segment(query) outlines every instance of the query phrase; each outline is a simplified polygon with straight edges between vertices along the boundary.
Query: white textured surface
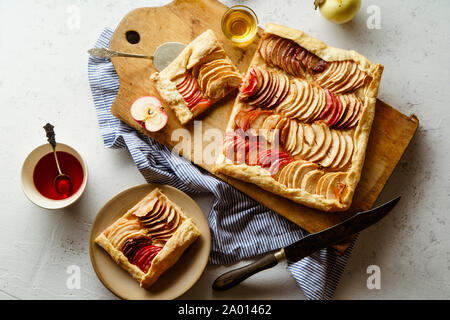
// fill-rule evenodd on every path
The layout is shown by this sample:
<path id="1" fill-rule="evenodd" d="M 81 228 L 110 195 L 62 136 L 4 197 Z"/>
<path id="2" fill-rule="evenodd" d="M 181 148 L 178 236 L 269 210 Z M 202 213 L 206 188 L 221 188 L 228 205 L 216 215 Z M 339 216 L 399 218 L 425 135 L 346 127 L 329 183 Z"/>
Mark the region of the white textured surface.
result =
<path id="1" fill-rule="evenodd" d="M 104 26 L 115 27 L 126 13 L 135 7 L 162 4 L 168 1 L 49 1 L 0 1 L 0 71 L 1 141 L 0 210 L 3 219 L 0 228 L 0 299 L 52 299 L 56 298 L 79 299 L 105 299 L 114 298 L 96 277 L 89 260 L 88 247 L 89 232 L 96 213 L 107 200 L 125 188 L 144 182 L 126 151 L 104 149 L 100 135 L 87 82 L 87 49 L 91 47 Z M 382 222 L 361 234 L 336 294 L 336 299 L 450 298 L 450 237 L 449 233 L 450 181 L 449 108 L 450 94 L 448 90 L 450 64 L 448 56 L 450 45 L 448 15 L 450 8 L 449 1 L 364 1 L 361 11 L 354 21 L 342 27 L 329 23 L 312 10 L 312 0 L 296 1 L 239 1 L 250 5 L 258 14 L 261 26 L 270 21 L 298 28 L 335 46 L 357 50 L 372 60 L 386 65 L 380 91 L 380 98 L 407 114 L 414 113 L 421 119 L 420 129 L 383 193 L 380 201 L 401 194 L 403 199 L 396 209 Z M 51 212 L 38 208 L 26 200 L 20 188 L 20 167 L 27 154 L 35 147 L 45 142 L 42 126 L 47 122 L 55 124 L 58 139 L 75 147 L 84 155 L 89 167 L 90 178 L 86 193 L 78 204 L 67 210 Z M 305 297 L 283 264 L 274 269 L 260 274 L 232 290 L 224 293 L 215 293 L 209 288 L 212 282 L 226 267 L 209 267 L 197 285 L 182 297 L 192 299 L 214 298 L 297 299 Z M 66 286 L 66 267 L 77 264 L 82 270 L 81 290 L 69 290 Z M 381 290 L 368 290 L 366 268 L 373 264 L 381 266 Z M 368 30 L 366 8 L 373 3 L 381 9 L 381 30 Z M 80 29 L 70 29 L 68 23 L 75 7 L 80 9 Z M 198 200 L 207 213 L 212 200 L 207 197 Z M 228 5 L 237 5 L 238 1 L 223 1 Z"/>

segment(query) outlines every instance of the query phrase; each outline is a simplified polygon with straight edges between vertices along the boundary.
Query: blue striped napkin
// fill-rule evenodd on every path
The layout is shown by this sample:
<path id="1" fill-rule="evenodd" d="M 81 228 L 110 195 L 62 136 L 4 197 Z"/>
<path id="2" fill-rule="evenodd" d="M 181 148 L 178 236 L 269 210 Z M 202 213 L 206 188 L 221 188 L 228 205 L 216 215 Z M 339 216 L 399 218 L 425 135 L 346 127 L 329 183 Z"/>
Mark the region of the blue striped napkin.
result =
<path id="1" fill-rule="evenodd" d="M 231 186 L 200 170 L 184 158 L 175 155 L 166 147 L 140 133 L 111 115 L 110 109 L 116 97 L 119 87 L 118 77 L 110 60 L 90 57 L 88 64 L 89 79 L 101 133 L 106 146 L 110 148 L 127 148 L 138 168 L 147 181 L 170 185 L 190 194 L 209 192 L 214 195 L 215 200 L 208 218 L 212 236 L 212 248 L 210 264 L 227 264 L 275 250 L 288 245 L 304 237 L 307 233 L 294 224 L 245 195 Z M 331 299 L 351 252 L 350 247 L 343 256 L 338 256 L 330 249 L 324 249 L 298 262 L 288 262 L 288 268 L 308 299 Z M 106 28 L 96 43 L 97 48 L 108 48 L 113 31 Z"/>

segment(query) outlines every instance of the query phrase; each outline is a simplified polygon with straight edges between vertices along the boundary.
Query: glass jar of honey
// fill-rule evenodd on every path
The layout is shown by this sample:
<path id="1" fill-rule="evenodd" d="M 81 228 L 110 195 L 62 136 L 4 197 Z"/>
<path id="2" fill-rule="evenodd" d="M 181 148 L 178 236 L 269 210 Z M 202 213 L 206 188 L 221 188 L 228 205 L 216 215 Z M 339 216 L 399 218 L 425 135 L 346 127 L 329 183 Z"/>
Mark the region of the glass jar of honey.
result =
<path id="1" fill-rule="evenodd" d="M 254 11 L 250 8 L 246 6 L 242 5 L 237 5 L 230 8 L 225 13 L 222 18 L 222 30 L 226 37 L 232 41 L 234 45 L 241 47 L 245 47 L 252 43 L 257 33 L 258 29 L 258 19 Z"/>

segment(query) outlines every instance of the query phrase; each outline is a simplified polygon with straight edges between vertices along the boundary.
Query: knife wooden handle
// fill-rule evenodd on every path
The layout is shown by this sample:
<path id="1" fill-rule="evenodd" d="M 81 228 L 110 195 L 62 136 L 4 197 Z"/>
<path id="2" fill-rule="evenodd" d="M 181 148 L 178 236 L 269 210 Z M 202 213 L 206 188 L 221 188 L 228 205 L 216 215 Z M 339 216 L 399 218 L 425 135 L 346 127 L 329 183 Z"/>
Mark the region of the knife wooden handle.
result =
<path id="1" fill-rule="evenodd" d="M 270 253 L 265 255 L 253 263 L 243 267 L 233 270 L 229 272 L 225 273 L 217 278 L 214 282 L 212 288 L 218 291 L 223 291 L 231 288 L 235 286 L 256 273 L 273 267 L 278 264 L 278 260 L 273 253 Z"/>

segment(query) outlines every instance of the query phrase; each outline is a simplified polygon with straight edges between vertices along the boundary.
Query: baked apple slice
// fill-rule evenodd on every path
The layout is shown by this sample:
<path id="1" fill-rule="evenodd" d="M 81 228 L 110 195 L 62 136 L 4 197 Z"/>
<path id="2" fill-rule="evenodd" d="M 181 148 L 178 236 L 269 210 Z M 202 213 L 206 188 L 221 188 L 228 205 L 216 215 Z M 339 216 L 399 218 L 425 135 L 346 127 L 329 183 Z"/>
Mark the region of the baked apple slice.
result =
<path id="1" fill-rule="evenodd" d="M 320 170 L 315 170 L 308 172 L 303 178 L 302 183 L 300 188 L 307 192 L 311 194 L 315 194 L 317 186 L 317 184 L 319 180 L 324 174 L 324 172 Z"/>
<path id="2" fill-rule="evenodd" d="M 326 197 L 327 193 L 327 189 L 330 182 L 338 173 L 330 172 L 331 173 L 327 173 L 321 177 L 317 183 L 316 190 L 316 194 Z"/>
<path id="3" fill-rule="evenodd" d="M 325 136 L 323 144 L 316 150 L 314 155 L 308 157 L 308 161 L 317 162 L 319 162 L 326 157 L 330 148 L 332 144 L 333 139 L 331 131 L 327 125 L 321 122 L 318 124 L 323 127 L 324 131 L 323 131 Z"/>
<path id="4" fill-rule="evenodd" d="M 336 168 L 341 169 L 345 168 L 346 166 L 350 164 L 353 155 L 354 149 L 353 137 L 346 133 L 342 133 L 345 143 L 345 152 L 340 162 L 336 164 Z"/>
<path id="5" fill-rule="evenodd" d="M 336 175 L 334 175 L 332 179 L 331 178 L 327 187 L 326 196 L 327 199 L 339 199 L 344 191 L 345 191 L 346 185 L 346 181 L 348 174 L 343 172 Z"/>
<path id="6" fill-rule="evenodd" d="M 318 165 L 317 164 L 301 161 L 301 165 L 298 167 L 296 171 L 292 173 L 292 177 L 289 181 L 289 186 L 296 189 L 301 188 L 301 186 L 305 176 L 309 173 L 317 170 L 318 169 Z"/>
<path id="7" fill-rule="evenodd" d="M 279 104 L 277 106 L 275 110 L 276 112 L 284 114 L 286 110 L 288 110 L 290 106 L 294 104 L 294 102 L 296 99 L 298 92 L 297 86 L 294 84 L 289 82 L 289 87 L 290 85 L 289 92 L 289 93 L 283 101 Z"/>
<path id="8" fill-rule="evenodd" d="M 332 141 L 330 149 L 328 150 L 327 154 L 324 159 L 320 161 L 320 164 L 324 167 L 329 167 L 335 160 L 339 152 L 340 148 L 340 141 L 339 136 L 336 130 L 332 130 L 331 133 L 332 137 Z"/>
<path id="9" fill-rule="evenodd" d="M 293 188 L 294 182 L 293 177 L 294 179 L 294 174 L 296 173 L 300 166 L 301 166 L 306 163 L 302 161 L 293 161 L 293 162 L 289 164 L 289 168 L 285 167 L 287 168 L 285 172 L 284 171 L 285 177 L 283 177 L 283 180 L 280 179 L 279 181 L 283 181 L 283 184 L 287 186 L 289 188 Z"/>
<path id="10" fill-rule="evenodd" d="M 336 157 L 329 167 L 331 169 L 338 169 L 340 168 L 339 165 L 341 163 L 346 152 L 347 144 L 343 133 L 340 132 L 342 131 L 336 131 L 337 135 L 338 134 L 340 142 L 340 148 L 338 153 Z"/>

